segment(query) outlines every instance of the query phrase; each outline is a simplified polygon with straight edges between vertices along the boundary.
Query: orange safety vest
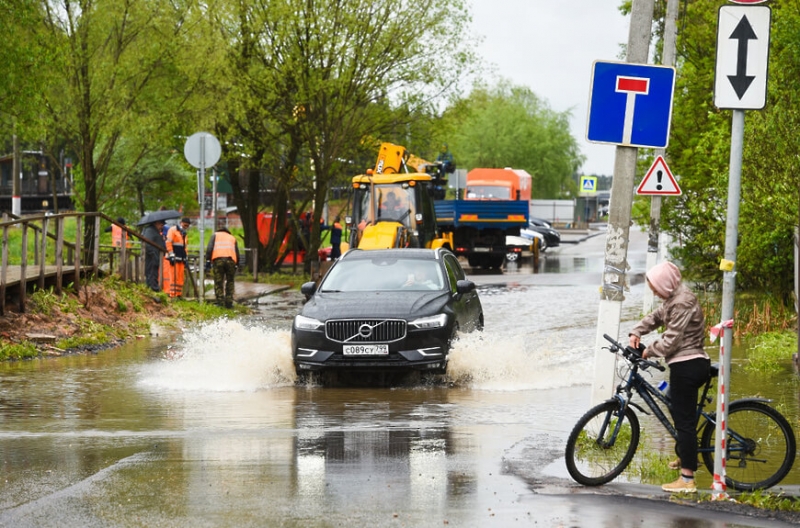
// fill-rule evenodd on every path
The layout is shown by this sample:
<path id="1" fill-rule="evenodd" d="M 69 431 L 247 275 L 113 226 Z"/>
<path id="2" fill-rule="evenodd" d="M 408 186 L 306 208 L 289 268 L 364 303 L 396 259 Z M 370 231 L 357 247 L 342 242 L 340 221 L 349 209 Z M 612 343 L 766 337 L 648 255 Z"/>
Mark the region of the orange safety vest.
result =
<path id="1" fill-rule="evenodd" d="M 177 258 L 186 259 L 187 255 L 185 244 L 186 240 L 184 235 L 178 227 L 179 226 L 172 226 L 169 230 L 165 242 L 167 251 L 174 253 Z"/>
<path id="2" fill-rule="evenodd" d="M 127 241 L 127 234 L 122 228 L 115 224 L 112 224 L 111 228 L 112 238 L 112 245 L 115 247 L 121 247 L 123 238 L 126 241 L 126 247 L 131 247 L 131 243 Z"/>
<path id="3" fill-rule="evenodd" d="M 215 233 L 215 241 L 213 250 L 211 256 L 211 260 L 213 261 L 217 259 L 226 257 L 231 258 L 234 262 L 238 263 L 236 253 L 236 240 L 234 236 L 223 231 L 219 231 Z"/>

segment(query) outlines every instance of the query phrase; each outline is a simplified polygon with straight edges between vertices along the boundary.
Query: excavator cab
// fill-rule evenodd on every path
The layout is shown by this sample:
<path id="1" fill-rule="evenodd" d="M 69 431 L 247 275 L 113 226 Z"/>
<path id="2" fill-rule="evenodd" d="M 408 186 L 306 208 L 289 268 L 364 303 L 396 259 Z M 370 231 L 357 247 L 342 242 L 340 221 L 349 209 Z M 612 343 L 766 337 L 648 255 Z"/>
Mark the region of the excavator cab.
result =
<path id="1" fill-rule="evenodd" d="M 452 241 L 439 235 L 431 192 L 433 179 L 430 174 L 419 172 L 417 165 L 410 165 L 410 157 L 404 147 L 384 142 L 381 148 L 375 168 L 353 178 L 353 193 L 352 216 L 345 219 L 351 228 L 350 248 L 375 249 L 414 247 L 452 247 Z M 425 164 L 424 160 L 419 160 L 419 164 Z M 409 168 L 416 169 L 410 173 Z"/>

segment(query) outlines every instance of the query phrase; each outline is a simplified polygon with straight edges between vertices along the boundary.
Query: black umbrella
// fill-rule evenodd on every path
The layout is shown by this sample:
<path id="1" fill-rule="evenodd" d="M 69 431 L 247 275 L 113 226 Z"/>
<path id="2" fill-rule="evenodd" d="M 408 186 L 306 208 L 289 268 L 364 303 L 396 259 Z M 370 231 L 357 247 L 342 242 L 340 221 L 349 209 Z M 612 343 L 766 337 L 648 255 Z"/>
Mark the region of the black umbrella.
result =
<path id="1" fill-rule="evenodd" d="M 141 226 L 153 223 L 157 221 L 164 221 L 170 219 L 180 218 L 183 214 L 181 212 L 174 210 L 159 210 L 157 211 L 151 212 L 145 215 L 136 225 Z"/>

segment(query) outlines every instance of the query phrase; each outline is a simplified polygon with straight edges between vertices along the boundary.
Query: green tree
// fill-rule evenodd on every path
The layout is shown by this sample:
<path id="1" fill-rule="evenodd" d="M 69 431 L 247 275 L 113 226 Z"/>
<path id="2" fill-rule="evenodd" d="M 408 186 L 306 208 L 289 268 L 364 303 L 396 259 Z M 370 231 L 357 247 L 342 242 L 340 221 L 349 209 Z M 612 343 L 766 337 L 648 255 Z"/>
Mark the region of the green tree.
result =
<path id="1" fill-rule="evenodd" d="M 663 228 L 679 241 L 673 255 L 683 261 L 686 277 L 712 285 L 720 285 L 722 276 L 717 267 L 724 254 L 730 148 L 731 111 L 716 108 L 713 101 L 718 9 L 724 2 L 717 0 L 691 0 L 684 3 L 679 22 L 677 76 L 670 145 L 667 154 L 671 169 L 678 177 L 684 195 L 664 200 L 662 212 Z M 746 112 L 737 257 L 737 287 L 768 292 L 786 302 L 790 298 L 792 286 L 792 230 L 798 222 L 797 137 L 800 78 L 800 16 L 800 0 L 788 0 L 772 6 L 772 26 L 767 107 L 763 110 Z M 642 206 L 636 219 L 646 225 L 649 211 Z"/>
<path id="2" fill-rule="evenodd" d="M 446 110 L 444 117 L 446 131 L 450 134 L 448 142 L 459 167 L 469 169 L 479 167 L 509 167 L 526 170 L 532 177 L 532 195 L 536 198 L 558 198 L 575 196 L 576 185 L 573 177 L 583 160 L 576 141 L 571 135 L 569 129 L 569 112 L 555 112 L 528 88 L 512 85 L 507 81 L 501 81 L 492 87 L 477 86 L 468 97 L 458 100 Z"/>
<path id="3" fill-rule="evenodd" d="M 469 17 L 463 0 L 431 0 L 403 3 L 392 0 L 244 0 L 232 3 L 219 22 L 221 28 L 236 28 L 236 33 L 228 35 L 228 41 L 235 44 L 231 63 L 236 106 L 225 123 L 228 136 L 251 146 L 251 158 L 239 162 L 246 172 L 250 191 L 258 168 L 269 168 L 280 192 L 305 188 L 314 202 L 311 236 L 307 248 L 310 255 L 317 254 L 320 220 L 330 185 L 351 168 L 348 161 L 355 156 L 366 137 L 381 138 L 397 128 L 399 112 L 379 112 L 380 107 L 423 109 L 455 87 L 455 82 L 472 58 L 462 37 Z M 246 228 L 246 247 L 255 247 L 255 237 Z M 284 219 L 276 217 L 276 224 L 282 226 Z M 252 206 L 247 214 L 253 216 Z"/>
<path id="4" fill-rule="evenodd" d="M 214 54 L 202 39 L 194 39 L 205 17 L 202 6 L 192 0 L 168 2 L 145 0 L 39 0 L 44 17 L 44 36 L 52 50 L 53 61 L 48 65 L 48 78 L 52 81 L 43 94 L 42 126 L 50 135 L 64 140 L 77 159 L 78 184 L 75 199 L 84 211 L 98 211 L 105 202 L 115 197 L 119 189 L 121 171 L 131 175 L 136 164 L 154 149 L 172 146 L 174 136 L 182 130 L 182 120 L 191 118 L 191 96 L 196 89 L 200 73 L 206 71 Z M 123 138 L 127 141 L 124 159 L 133 165 L 121 168 L 117 159 L 115 172 L 111 170 Z M 86 248 L 91 246 L 93 225 L 89 223 L 85 230 Z M 193 53 L 195 64 L 203 56 L 205 71 L 189 61 Z"/>

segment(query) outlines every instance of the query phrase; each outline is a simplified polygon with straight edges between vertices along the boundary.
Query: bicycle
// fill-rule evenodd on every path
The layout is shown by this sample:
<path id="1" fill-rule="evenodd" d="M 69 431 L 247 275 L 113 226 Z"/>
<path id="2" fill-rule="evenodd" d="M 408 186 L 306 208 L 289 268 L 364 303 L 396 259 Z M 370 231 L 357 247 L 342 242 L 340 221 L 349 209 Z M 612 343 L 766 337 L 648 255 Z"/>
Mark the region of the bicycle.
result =
<path id="1" fill-rule="evenodd" d="M 640 372 L 652 367 L 664 372 L 664 366 L 641 357 L 641 349 L 624 346 L 609 336 L 603 335 L 612 345 L 604 348 L 626 359 L 629 369 L 612 398 L 592 408 L 579 419 L 568 438 L 565 455 L 567 468 L 572 478 L 580 484 L 591 486 L 606 484 L 620 475 L 632 461 L 640 440 L 640 424 L 635 410 L 648 415 L 647 410 L 632 400 L 633 393 L 637 394 L 673 438 L 677 440 L 677 432 L 657 401 L 669 408 L 670 397 L 648 382 Z M 782 480 L 792 468 L 796 452 L 796 440 L 791 425 L 778 411 L 768 405 L 772 400 L 753 397 L 730 402 L 727 419 L 726 486 L 739 491 L 748 491 L 772 487 Z M 709 392 L 718 373 L 718 365 L 711 365 L 711 374 L 705 384 L 697 409 L 699 445 L 698 455 L 713 475 L 716 427 L 715 413 L 704 411 L 705 404 L 713 402 Z"/>

